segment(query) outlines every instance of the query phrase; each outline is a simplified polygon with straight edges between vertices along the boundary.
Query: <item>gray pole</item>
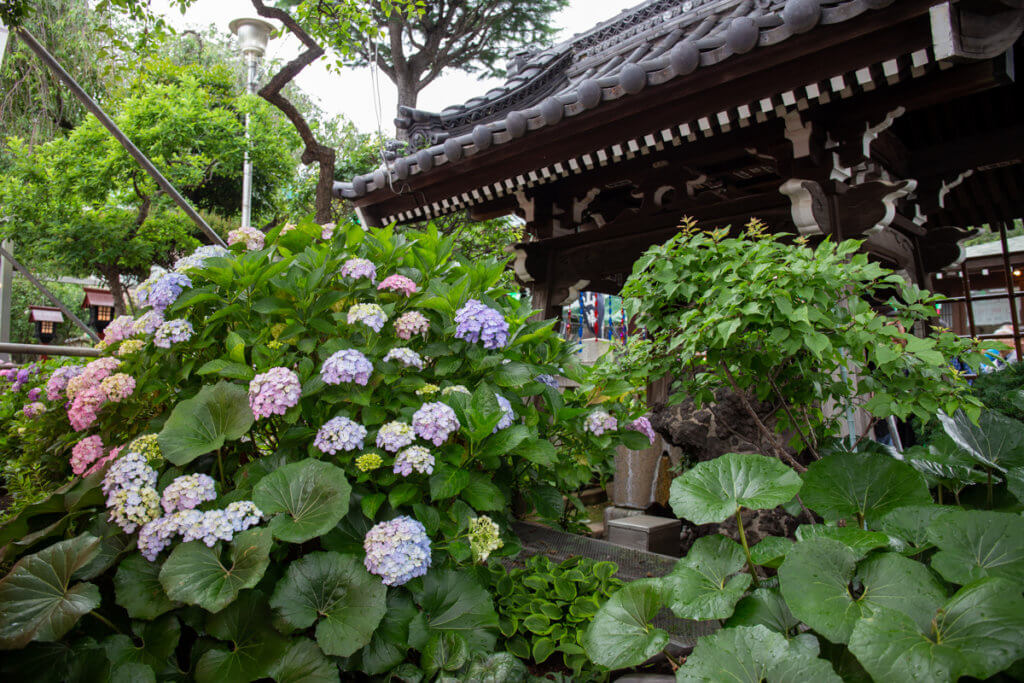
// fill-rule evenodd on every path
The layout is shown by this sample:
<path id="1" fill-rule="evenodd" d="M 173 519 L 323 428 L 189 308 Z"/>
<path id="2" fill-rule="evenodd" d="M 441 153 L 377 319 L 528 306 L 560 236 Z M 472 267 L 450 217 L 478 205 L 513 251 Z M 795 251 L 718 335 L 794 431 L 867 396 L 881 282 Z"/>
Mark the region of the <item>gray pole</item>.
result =
<path id="1" fill-rule="evenodd" d="M 108 130 L 121 144 L 124 148 L 157 183 L 196 224 L 214 244 L 226 246 L 225 242 L 205 221 L 176 189 L 150 161 L 119 128 L 103 110 L 61 66 L 51 54 L 25 28 L 17 28 L 17 34 L 36 55 L 57 75 L 82 103 Z"/>
<path id="2" fill-rule="evenodd" d="M 66 356 L 93 357 L 98 357 L 103 354 L 100 350 L 88 347 L 51 346 L 35 344 L 5 343 L 0 343 L 0 352 L 7 353 L 13 353 L 43 355 Z"/>
<path id="3" fill-rule="evenodd" d="M 0 65 L 2 65 L 6 44 L 8 40 L 9 33 L 9 29 L 0 21 Z"/>
<path id="4" fill-rule="evenodd" d="M 251 116 L 248 112 L 245 117 L 245 132 L 246 148 L 244 153 L 243 172 L 243 191 L 241 215 L 241 226 L 251 226 L 252 168 L 252 164 L 248 146 L 250 142 L 251 132 Z M 257 55 L 248 52 L 244 55 L 247 66 L 247 93 L 254 96 L 256 92 L 257 68 Z"/>
<path id="5" fill-rule="evenodd" d="M 10 330 L 12 299 L 13 275 L 12 264 L 6 256 L 0 256 L 0 343 L 10 342 Z M 0 360 L 9 362 L 11 358 L 9 354 L 0 352 Z M 9 240 L 5 240 L 2 245 L 8 250 L 12 248 Z M 0 58 L 2 58 L 2 46 L 0 46 Z"/>

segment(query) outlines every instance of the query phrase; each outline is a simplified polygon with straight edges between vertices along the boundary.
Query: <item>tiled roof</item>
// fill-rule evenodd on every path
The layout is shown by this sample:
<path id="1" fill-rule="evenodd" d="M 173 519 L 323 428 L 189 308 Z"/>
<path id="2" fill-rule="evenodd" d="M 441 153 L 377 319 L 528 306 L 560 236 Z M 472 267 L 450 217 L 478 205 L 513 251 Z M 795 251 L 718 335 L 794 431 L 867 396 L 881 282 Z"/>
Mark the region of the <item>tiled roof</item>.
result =
<path id="1" fill-rule="evenodd" d="M 109 290 L 85 287 L 84 292 L 85 296 L 81 307 L 86 308 L 94 306 L 107 307 L 114 307 L 114 299 Z"/>
<path id="2" fill-rule="evenodd" d="M 64 323 L 64 317 L 59 308 L 43 306 L 29 306 L 29 314 L 30 322 L 45 322 Z"/>
<path id="3" fill-rule="evenodd" d="M 725 61 L 730 57 L 777 44 L 819 26 L 840 23 L 872 10 L 890 6 L 895 0 L 649 0 L 588 31 L 549 49 L 514 56 L 506 85 L 438 113 L 409 109 L 397 123 L 406 129 L 413 143 L 430 146 L 397 159 L 369 174 L 354 177 L 351 183 L 336 183 L 335 193 L 344 198 L 357 198 L 401 180 L 480 153 L 495 146 L 509 144 L 540 128 L 568 124 L 574 116 Z"/>
<path id="4" fill-rule="evenodd" d="M 1002 254 L 1002 244 L 999 239 L 989 242 L 968 246 L 965 249 L 965 254 L 967 259 L 972 259 L 993 256 L 997 256 Z M 1024 251 L 1024 236 L 1017 236 L 1008 238 L 1007 243 L 1009 254 L 1016 254 Z"/>

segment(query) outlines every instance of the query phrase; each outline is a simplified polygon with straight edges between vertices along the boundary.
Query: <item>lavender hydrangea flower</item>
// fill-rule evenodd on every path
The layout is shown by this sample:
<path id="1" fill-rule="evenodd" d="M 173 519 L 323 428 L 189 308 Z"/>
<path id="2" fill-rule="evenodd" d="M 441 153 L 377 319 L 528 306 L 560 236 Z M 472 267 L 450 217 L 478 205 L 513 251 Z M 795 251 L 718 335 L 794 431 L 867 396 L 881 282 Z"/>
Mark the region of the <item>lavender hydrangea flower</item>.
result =
<path id="1" fill-rule="evenodd" d="M 393 472 L 406 477 L 410 476 L 413 470 L 423 474 L 430 474 L 433 472 L 435 461 L 434 457 L 427 448 L 420 446 L 412 446 L 398 453 L 394 465 Z"/>
<path id="2" fill-rule="evenodd" d="M 444 403 L 435 402 L 422 405 L 414 414 L 412 420 L 412 426 L 419 437 L 431 442 L 436 446 L 442 445 L 452 433 L 459 429 L 460 423 L 453 409 Z"/>
<path id="3" fill-rule="evenodd" d="M 25 417 L 29 419 L 34 419 L 47 411 L 46 405 L 41 402 L 36 401 L 23 405 L 22 412 Z"/>
<path id="4" fill-rule="evenodd" d="M 551 375 L 547 374 L 540 374 L 535 377 L 534 380 L 535 381 L 557 390 L 559 388 L 558 383 L 555 377 Z"/>
<path id="5" fill-rule="evenodd" d="M 137 546 L 142 556 L 150 562 L 155 561 L 160 552 L 169 546 L 174 537 L 179 533 L 180 514 L 176 514 L 157 518 L 146 523 L 140 528 L 137 541 Z"/>
<path id="6" fill-rule="evenodd" d="M 321 427 L 316 436 L 314 444 L 320 451 L 333 455 L 341 450 L 350 451 L 363 448 L 363 442 L 367 434 L 366 428 L 350 419 L 343 416 L 337 416 L 330 420 Z"/>
<path id="7" fill-rule="evenodd" d="M 407 516 L 400 516 L 388 521 L 379 523 L 369 530 L 364 539 L 364 549 L 366 553 L 364 564 L 369 572 L 380 577 L 385 586 L 398 586 L 425 574 L 431 565 L 430 540 L 423 525 L 419 521 Z"/>
<path id="8" fill-rule="evenodd" d="M 383 425 L 379 430 L 376 439 L 376 446 L 389 452 L 394 453 L 403 448 L 413 443 L 415 436 L 413 427 L 406 423 L 396 421 L 392 421 Z"/>
<path id="9" fill-rule="evenodd" d="M 263 516 L 262 512 L 252 501 L 244 500 L 230 503 L 224 511 L 232 528 L 236 532 L 240 532 L 245 530 L 260 523 Z"/>
<path id="10" fill-rule="evenodd" d="M 470 299 L 462 308 L 458 310 L 455 317 L 456 327 L 455 337 L 471 343 L 482 342 L 485 349 L 498 349 L 504 347 L 507 343 L 509 327 L 507 322 L 499 311 L 493 309 L 474 299 Z"/>
<path id="11" fill-rule="evenodd" d="M 348 259 L 342 266 L 340 272 L 343 277 L 349 277 L 354 279 L 365 278 L 373 282 L 376 277 L 376 270 L 375 265 L 371 261 L 361 258 Z"/>
<path id="12" fill-rule="evenodd" d="M 586 419 L 584 425 L 584 430 L 589 431 L 596 436 L 600 436 L 607 431 L 614 431 L 618 429 L 617 419 L 613 416 L 606 412 L 597 410 L 591 413 Z"/>
<path id="13" fill-rule="evenodd" d="M 82 373 L 84 368 L 78 365 L 60 366 L 54 370 L 47 382 L 46 387 L 47 399 L 51 401 L 56 401 L 64 392 L 70 379 Z"/>
<path id="14" fill-rule="evenodd" d="M 364 386 L 368 383 L 374 367 L 362 352 L 354 349 L 343 349 L 331 355 L 324 363 L 321 369 L 321 377 L 325 383 L 335 385 L 345 382 L 352 382 Z"/>
<path id="15" fill-rule="evenodd" d="M 162 323 L 158 328 L 154 336 L 154 343 L 157 347 L 168 349 L 174 344 L 187 341 L 193 336 L 194 332 L 193 326 L 187 320 L 181 319 L 174 319 Z"/>
<path id="16" fill-rule="evenodd" d="M 656 438 L 656 434 L 649 419 L 645 416 L 641 416 L 636 419 L 627 425 L 626 429 L 630 430 L 637 431 L 647 436 L 652 446 L 655 442 Z"/>
<path id="17" fill-rule="evenodd" d="M 363 323 L 375 332 L 380 332 L 387 319 L 386 315 L 381 307 L 376 304 L 361 303 L 353 305 L 348 311 L 347 316 L 347 324 Z"/>
<path id="18" fill-rule="evenodd" d="M 116 490 L 108 499 L 107 503 L 110 514 L 108 519 L 118 525 L 126 533 L 132 533 L 139 527 L 159 517 L 159 495 L 154 488 L 147 486 L 135 488 L 124 488 Z"/>
<path id="19" fill-rule="evenodd" d="M 284 415 L 287 410 L 297 404 L 301 395 L 301 384 L 297 375 L 290 369 L 283 367 L 274 367 L 264 373 L 258 375 L 250 382 L 248 395 L 250 406 L 256 418 L 267 417 L 274 415 Z"/>
<path id="20" fill-rule="evenodd" d="M 219 245 L 202 245 L 195 250 L 192 254 L 178 259 L 175 263 L 173 269 L 177 272 L 184 272 L 190 269 L 204 267 L 206 260 L 217 257 L 224 257 L 230 254 L 229 250 Z"/>
<path id="21" fill-rule="evenodd" d="M 250 251 L 254 251 L 262 249 L 265 243 L 265 236 L 263 232 L 251 226 L 242 226 L 228 232 L 228 244 L 244 243 L 246 249 Z"/>
<path id="22" fill-rule="evenodd" d="M 195 540 L 200 540 L 210 548 L 218 541 L 231 541 L 234 533 L 232 522 L 224 510 L 210 510 L 202 513 L 202 520 L 183 531 L 183 541 L 187 542 Z"/>
<path id="23" fill-rule="evenodd" d="M 329 222 L 321 225 L 321 240 L 330 240 L 333 236 L 336 229 L 336 224 L 333 222 Z"/>
<path id="24" fill-rule="evenodd" d="M 425 365 L 424 361 L 419 354 L 411 349 L 404 347 L 391 348 L 384 357 L 383 361 L 396 361 L 401 363 L 407 367 L 414 367 L 418 369 L 423 369 Z"/>
<path id="25" fill-rule="evenodd" d="M 104 330 L 104 341 L 110 344 L 125 340 L 134 334 L 134 319 L 128 315 L 122 315 L 113 319 Z"/>
<path id="26" fill-rule="evenodd" d="M 421 313 L 417 311 L 408 311 L 404 313 L 395 321 L 394 326 L 397 336 L 404 340 L 409 340 L 415 335 L 421 334 L 424 335 L 428 332 L 430 324 L 429 320 Z"/>
<path id="27" fill-rule="evenodd" d="M 114 461 L 105 474 L 101 489 L 105 495 L 110 496 L 117 490 L 124 489 L 146 487 L 155 488 L 158 475 L 155 469 L 148 465 L 145 457 L 141 454 L 130 451 Z"/>
<path id="28" fill-rule="evenodd" d="M 142 305 L 148 305 L 154 310 L 162 313 L 169 306 L 175 302 L 183 290 L 192 286 L 192 282 L 188 276 L 182 273 L 166 272 L 162 274 L 147 287 L 140 286 L 138 293 Z"/>
<path id="29" fill-rule="evenodd" d="M 211 501 L 216 498 L 215 482 L 210 476 L 203 474 L 190 474 L 177 477 L 164 489 L 161 499 L 161 505 L 165 513 L 169 513 L 196 508 L 204 502 Z"/>
<path id="30" fill-rule="evenodd" d="M 154 333 L 164 321 L 163 313 L 153 310 L 145 313 L 135 320 L 133 326 L 133 333 L 139 335 L 149 335 Z"/>
<path id="31" fill-rule="evenodd" d="M 499 405 L 503 412 L 503 415 L 494 429 L 492 433 L 497 433 L 499 430 L 504 429 L 512 425 L 515 418 L 515 413 L 508 399 L 499 394 L 495 393 L 495 397 Z"/>

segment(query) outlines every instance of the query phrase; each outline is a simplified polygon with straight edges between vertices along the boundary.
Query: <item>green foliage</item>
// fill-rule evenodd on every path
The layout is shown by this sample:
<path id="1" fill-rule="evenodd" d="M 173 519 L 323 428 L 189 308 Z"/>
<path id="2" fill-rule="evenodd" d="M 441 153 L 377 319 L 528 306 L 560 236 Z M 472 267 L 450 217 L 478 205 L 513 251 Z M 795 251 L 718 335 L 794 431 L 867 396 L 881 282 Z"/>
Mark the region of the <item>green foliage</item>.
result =
<path id="1" fill-rule="evenodd" d="M 989 409 L 1019 421 L 1024 421 L 1024 363 L 1011 363 L 997 372 L 983 373 L 974 380 L 972 390 L 981 402 Z"/>
<path id="2" fill-rule="evenodd" d="M 489 567 L 492 590 L 497 596 L 497 607 L 502 635 L 509 652 L 540 665 L 558 653 L 563 663 L 578 676 L 597 676 L 601 670 L 594 671 L 584 654 L 581 639 L 597 611 L 623 583 L 615 577 L 617 566 L 611 562 L 603 562 L 581 557 L 573 557 L 557 564 L 541 554 L 526 559 L 525 568 L 507 571 L 497 562 Z"/>

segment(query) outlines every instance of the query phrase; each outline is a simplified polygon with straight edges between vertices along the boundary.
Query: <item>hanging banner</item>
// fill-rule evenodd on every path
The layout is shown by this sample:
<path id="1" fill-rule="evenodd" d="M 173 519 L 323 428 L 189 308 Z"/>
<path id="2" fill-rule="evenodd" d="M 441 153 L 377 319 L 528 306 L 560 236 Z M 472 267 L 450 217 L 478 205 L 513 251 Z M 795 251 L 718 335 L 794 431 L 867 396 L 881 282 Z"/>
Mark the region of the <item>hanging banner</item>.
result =
<path id="1" fill-rule="evenodd" d="M 591 292 L 580 292 L 580 311 L 581 319 L 588 329 L 592 330 L 594 337 L 600 338 L 604 313 L 604 295 L 599 293 Z"/>

